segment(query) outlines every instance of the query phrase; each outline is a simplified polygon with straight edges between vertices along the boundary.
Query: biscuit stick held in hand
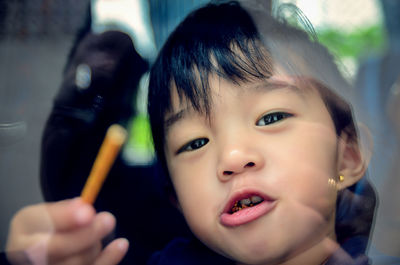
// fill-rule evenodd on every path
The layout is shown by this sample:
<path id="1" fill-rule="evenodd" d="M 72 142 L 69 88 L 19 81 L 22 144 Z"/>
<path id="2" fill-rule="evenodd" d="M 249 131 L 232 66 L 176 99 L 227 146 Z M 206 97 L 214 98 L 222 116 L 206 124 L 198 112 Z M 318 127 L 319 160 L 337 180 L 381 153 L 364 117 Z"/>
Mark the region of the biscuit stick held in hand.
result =
<path id="1" fill-rule="evenodd" d="M 93 204 L 113 163 L 115 160 L 118 153 L 126 138 L 127 134 L 125 129 L 119 125 L 115 124 L 108 129 L 105 137 L 88 178 L 81 194 L 82 200 L 88 203 Z"/>

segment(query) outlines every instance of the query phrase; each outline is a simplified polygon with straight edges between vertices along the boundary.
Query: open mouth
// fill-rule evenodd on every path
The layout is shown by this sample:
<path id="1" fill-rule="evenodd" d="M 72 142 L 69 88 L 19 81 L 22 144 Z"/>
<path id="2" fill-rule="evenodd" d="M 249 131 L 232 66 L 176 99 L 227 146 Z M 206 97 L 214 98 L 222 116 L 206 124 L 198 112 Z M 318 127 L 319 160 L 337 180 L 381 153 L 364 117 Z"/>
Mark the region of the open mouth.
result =
<path id="1" fill-rule="evenodd" d="M 270 197 L 266 195 L 262 195 L 257 192 L 248 191 L 246 192 L 241 192 L 232 197 L 232 199 L 227 203 L 225 208 L 220 216 L 220 220 L 221 224 L 225 226 L 230 227 L 240 226 L 254 221 L 267 214 L 272 211 L 275 207 L 277 203 L 277 199 Z"/>
<path id="2" fill-rule="evenodd" d="M 243 209 L 247 208 L 252 207 L 259 204 L 265 200 L 259 196 L 255 195 L 252 196 L 239 200 L 237 200 L 231 208 L 229 212 L 231 214 L 235 213 Z"/>

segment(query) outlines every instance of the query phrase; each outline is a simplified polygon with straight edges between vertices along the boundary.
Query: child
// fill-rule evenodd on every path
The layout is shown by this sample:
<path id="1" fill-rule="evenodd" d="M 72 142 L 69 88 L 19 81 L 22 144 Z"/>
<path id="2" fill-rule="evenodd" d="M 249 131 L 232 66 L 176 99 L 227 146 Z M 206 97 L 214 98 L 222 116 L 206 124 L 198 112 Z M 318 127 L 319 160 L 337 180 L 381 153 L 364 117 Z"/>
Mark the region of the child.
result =
<path id="1" fill-rule="evenodd" d="M 318 43 L 310 41 L 306 33 L 252 10 L 249 14 L 236 2 L 208 6 L 189 15 L 172 34 L 165 44 L 152 68 L 150 79 L 149 113 L 156 150 L 161 162 L 167 170 L 181 210 L 189 226 L 198 239 L 215 252 L 239 264 L 345 264 L 349 263 L 366 264 L 368 259 L 360 256 L 356 262 L 340 248 L 340 244 L 352 237 L 351 232 L 334 221 L 339 215 L 338 195 L 361 179 L 367 166 L 359 147 L 357 134 L 349 105 L 331 89 L 339 86 L 345 90 L 349 87 L 340 75 L 327 51 Z M 159 255 L 159 263 L 166 259 L 172 264 L 188 264 L 186 259 L 191 259 L 193 265 L 201 257 L 188 242 L 178 242 Z M 359 216 L 358 229 L 370 229 L 374 202 L 367 207 L 370 216 Z M 365 241 L 361 240 L 361 248 L 351 254 L 356 257 L 365 251 Z M 193 256 L 182 255 L 177 249 L 190 249 Z M 359 235 L 369 235 L 363 231 Z"/>
<path id="2" fill-rule="evenodd" d="M 148 264 L 367 264 L 367 258 L 363 255 L 371 225 L 374 202 L 372 195 L 369 206 L 357 209 L 357 218 L 350 218 L 353 208 L 348 204 L 353 197 L 349 187 L 353 187 L 365 174 L 366 162 L 360 153 L 356 130 L 349 105 L 331 89 L 340 85 L 343 89 L 348 87 L 335 67 L 329 54 L 319 44 L 309 41 L 307 34 L 254 11 L 248 12 L 235 1 L 221 4 L 211 4 L 190 14 L 172 34 L 161 51 L 151 70 L 149 100 L 149 112 L 156 151 L 170 178 L 166 181 L 173 186 L 179 208 L 197 239 L 176 239 L 163 250 L 154 254 Z M 90 208 L 83 222 L 73 217 L 76 208 L 85 207 L 79 200 L 52 204 L 49 208 L 59 240 L 69 247 L 68 242 L 79 240 L 84 233 L 74 233 L 75 230 L 98 225 L 94 238 L 87 238 L 85 247 L 76 245 L 82 251 L 65 251 L 52 247 L 52 240 L 46 242 L 46 255 L 64 260 L 69 258 L 69 252 L 91 264 L 100 256 L 101 264 L 115 264 L 127 249 L 123 240 L 113 242 L 102 253 L 98 246 L 100 240 L 114 225 L 109 216 L 104 228 L 105 214 L 94 214 Z M 17 240 L 21 234 L 13 228 L 8 249 L 20 249 L 25 246 Z M 360 243 L 347 254 L 347 244 L 355 238 Z M 23 219 L 21 214 L 14 219 L 14 227 L 24 227 L 16 221 Z M 68 229 L 57 229 L 62 222 L 69 223 Z M 356 200 L 365 202 L 364 197 L 353 195 Z M 63 212 L 70 218 L 57 218 Z M 343 210 L 343 205 L 350 210 L 350 215 Z M 30 231 L 40 231 L 40 227 L 33 227 Z M 27 209 L 37 213 L 38 209 Z M 67 237 L 71 232 L 75 237 Z"/>

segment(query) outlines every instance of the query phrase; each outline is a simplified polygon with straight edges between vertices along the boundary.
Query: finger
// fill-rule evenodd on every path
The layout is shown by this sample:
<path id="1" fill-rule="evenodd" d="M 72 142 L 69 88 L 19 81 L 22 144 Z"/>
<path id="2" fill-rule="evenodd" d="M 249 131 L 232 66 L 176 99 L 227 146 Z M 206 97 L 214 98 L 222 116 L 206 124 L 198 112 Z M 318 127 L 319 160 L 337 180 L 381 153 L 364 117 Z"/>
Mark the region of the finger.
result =
<path id="1" fill-rule="evenodd" d="M 27 235 L 37 233 L 51 233 L 58 230 L 63 231 L 85 225 L 91 222 L 95 215 L 95 211 L 92 206 L 84 203 L 79 199 L 75 199 L 65 200 L 53 203 L 43 203 L 25 207 L 18 212 L 13 218 L 11 225 L 11 229 L 21 234 L 25 234 Z"/>
<path id="2" fill-rule="evenodd" d="M 97 244 L 89 249 L 87 249 L 75 255 L 64 257 L 63 259 L 55 260 L 54 259 L 50 260 L 49 260 L 48 264 L 67 265 L 84 265 L 93 264 L 100 253 L 102 249 L 101 243 L 99 241 Z"/>
<path id="3" fill-rule="evenodd" d="M 127 239 L 121 238 L 115 240 L 108 245 L 107 246 L 101 253 L 99 257 L 96 260 L 94 264 L 97 265 L 111 265 L 118 264 L 123 258 L 126 254 L 129 247 L 129 242 Z"/>
<path id="4" fill-rule="evenodd" d="M 51 259 L 61 259 L 78 253 L 93 246 L 114 229 L 116 223 L 115 218 L 111 213 L 103 212 L 96 215 L 92 223 L 76 230 L 59 233 L 54 234 L 51 238 L 48 247 L 48 252 Z"/>
<path id="5" fill-rule="evenodd" d="M 65 200 L 53 203 L 46 203 L 46 209 L 49 213 L 51 219 L 54 225 L 55 231 L 66 231 L 87 225 L 92 222 L 96 214 L 96 212 L 92 205 L 85 203 L 79 198 L 74 198 L 76 199 Z"/>
<path id="6" fill-rule="evenodd" d="M 15 219 L 18 223 L 17 225 L 27 234 L 31 233 L 65 231 L 89 224 L 93 219 L 95 215 L 95 211 L 92 206 L 83 202 L 79 197 L 75 199 L 70 199 L 57 202 L 38 204 L 26 207 L 17 214 Z"/>

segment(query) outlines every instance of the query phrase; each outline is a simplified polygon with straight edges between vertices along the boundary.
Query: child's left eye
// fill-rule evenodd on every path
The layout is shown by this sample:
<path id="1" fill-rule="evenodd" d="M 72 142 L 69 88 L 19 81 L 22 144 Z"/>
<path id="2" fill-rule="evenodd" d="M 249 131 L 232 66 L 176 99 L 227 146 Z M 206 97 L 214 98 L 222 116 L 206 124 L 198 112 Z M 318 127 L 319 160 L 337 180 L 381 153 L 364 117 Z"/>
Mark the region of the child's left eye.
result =
<path id="1" fill-rule="evenodd" d="M 283 112 L 272 112 L 274 113 L 269 113 L 260 118 L 256 123 L 257 126 L 264 126 L 272 124 L 280 121 L 289 117 L 291 117 L 294 115 L 289 113 Z"/>
<path id="2" fill-rule="evenodd" d="M 178 154 L 187 151 L 193 151 L 202 147 L 208 143 L 209 141 L 209 139 L 205 138 L 200 138 L 189 142 L 189 143 L 186 144 L 177 151 Z"/>

